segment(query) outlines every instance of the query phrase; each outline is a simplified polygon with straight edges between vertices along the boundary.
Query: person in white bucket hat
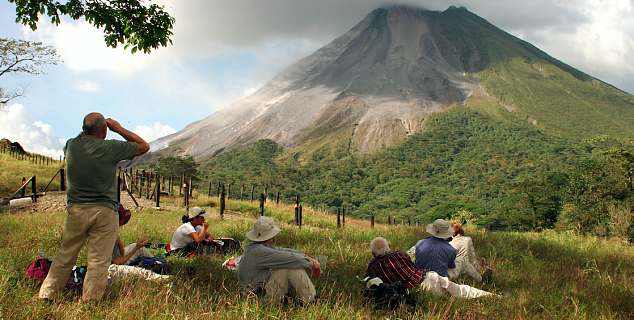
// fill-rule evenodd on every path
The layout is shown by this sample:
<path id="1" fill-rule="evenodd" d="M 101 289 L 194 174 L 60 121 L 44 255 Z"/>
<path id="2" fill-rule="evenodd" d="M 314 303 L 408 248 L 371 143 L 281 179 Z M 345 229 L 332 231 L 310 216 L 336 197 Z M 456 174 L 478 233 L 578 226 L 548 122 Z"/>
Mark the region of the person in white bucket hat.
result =
<path id="1" fill-rule="evenodd" d="M 446 239 L 453 237 L 454 229 L 448 221 L 442 219 L 438 219 L 426 226 L 426 230 L 432 237 L 417 241 L 415 248 L 415 264 L 418 269 L 425 269 L 431 271 L 435 271 L 439 276 L 454 279 L 464 274 L 470 276 L 478 281 L 487 282 L 491 279 L 492 273 L 492 269 L 487 269 L 483 275 L 480 275 L 478 271 L 463 257 L 457 257 L 457 251 Z"/>
<path id="2" fill-rule="evenodd" d="M 253 224 L 252 228 L 245 236 L 252 241 L 245 246 L 238 270 L 239 287 L 244 294 L 254 294 L 258 295 L 265 294 L 266 299 L 279 305 L 291 286 L 293 287 L 299 298 L 306 302 L 310 302 L 315 299 L 316 293 L 314 286 L 304 269 L 311 269 L 311 274 L 316 278 L 321 277 L 321 267 L 318 261 L 297 250 L 272 246 L 271 243 L 273 239 L 281 230 L 270 217 L 262 216 Z"/>

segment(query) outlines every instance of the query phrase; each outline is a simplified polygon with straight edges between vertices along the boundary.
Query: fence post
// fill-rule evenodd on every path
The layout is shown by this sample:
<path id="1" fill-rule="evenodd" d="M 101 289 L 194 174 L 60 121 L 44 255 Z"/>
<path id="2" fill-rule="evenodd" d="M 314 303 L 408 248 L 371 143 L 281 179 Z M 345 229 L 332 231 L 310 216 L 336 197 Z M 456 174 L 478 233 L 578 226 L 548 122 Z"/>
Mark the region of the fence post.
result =
<path id="1" fill-rule="evenodd" d="M 160 190 L 161 185 L 161 181 L 159 175 L 156 175 L 156 181 L 155 185 L 156 191 L 155 197 L 156 201 L 156 206 L 157 208 L 160 207 L 160 198 L 161 188 Z"/>
<path id="2" fill-rule="evenodd" d="M 279 193 L 280 195 L 279 191 L 277 191 L 276 200 L 276 204 L 279 204 Z"/>
<path id="3" fill-rule="evenodd" d="M 254 198 L 254 187 L 252 184 L 251 193 L 251 202 L 253 202 Z"/>
<path id="4" fill-rule="evenodd" d="M 61 168 L 63 169 L 60 169 L 60 190 L 62 191 L 66 191 L 65 178 L 65 169 Z"/>
<path id="5" fill-rule="evenodd" d="M 226 197 L 228 199 L 230 199 L 231 189 L 231 184 L 228 184 L 228 187 Z"/>
<path id="6" fill-rule="evenodd" d="M 264 189 L 264 193 L 263 191 L 264 196 L 264 200 L 266 203 L 266 198 L 268 197 L 267 188 L 265 185 Z"/>
<path id="7" fill-rule="evenodd" d="M 208 190 L 208 197 L 211 197 L 211 187 L 212 183 L 210 180 Z"/>
<path id="8" fill-rule="evenodd" d="M 264 199 L 265 197 L 263 193 L 261 193 L 260 196 L 260 204 L 259 204 L 261 216 L 265 215 L 264 214 Z"/>
<path id="9" fill-rule="evenodd" d="M 340 208 L 337 208 L 337 228 L 341 228 L 341 223 Z"/>
<path id="10" fill-rule="evenodd" d="M 139 198 L 143 197 L 142 196 L 142 191 L 144 186 L 144 182 L 143 178 L 145 177 L 144 170 L 142 170 L 141 175 L 140 177 L 137 169 L 137 177 L 139 180 L 138 187 L 139 185 Z"/>
<path id="11" fill-rule="evenodd" d="M 21 195 L 21 197 L 25 197 L 25 188 L 22 188 Z M 25 183 L 26 185 L 26 179 L 24 176 L 22 179 L 22 183 L 23 187 Z"/>
<path id="12" fill-rule="evenodd" d="M 224 184 L 222 184 L 221 187 L 220 199 L 219 200 L 220 204 L 219 205 L 220 217 L 222 220 L 224 212 L 225 208 L 225 191 Z"/>
<path id="13" fill-rule="evenodd" d="M 345 207 L 342 206 L 342 225 L 345 226 Z"/>
<path id="14" fill-rule="evenodd" d="M 296 195 L 296 200 L 294 208 L 295 210 L 295 221 L 296 225 L 299 225 L 299 195 Z"/>
<path id="15" fill-rule="evenodd" d="M 303 207 L 301 204 L 299 207 L 299 224 L 300 230 L 302 226 L 303 214 Z"/>
<path id="16" fill-rule="evenodd" d="M 121 203 L 121 177 L 119 174 L 117 177 L 117 201 L 120 205 Z"/>
<path id="17" fill-rule="evenodd" d="M 37 195 L 36 180 L 36 176 L 34 175 L 32 179 L 32 183 L 33 201 L 34 203 L 37 202 Z"/>
<path id="18" fill-rule="evenodd" d="M 183 184 L 182 187 L 183 190 L 184 188 L 184 198 L 183 196 L 184 202 L 184 206 L 188 208 L 186 209 L 189 210 L 188 205 L 188 201 L 189 201 L 188 197 L 189 193 L 187 189 L 189 187 L 185 184 Z"/>
<path id="19" fill-rule="evenodd" d="M 148 199 L 152 198 L 150 196 L 151 178 L 151 172 L 146 172 L 146 199 L 150 200 Z"/>
<path id="20" fill-rule="evenodd" d="M 241 186 L 240 197 L 240 201 L 243 201 L 244 185 Z"/>
<path id="21" fill-rule="evenodd" d="M 370 220 L 371 224 L 371 228 L 374 228 L 374 222 L 375 224 L 374 215 L 371 215 Z"/>

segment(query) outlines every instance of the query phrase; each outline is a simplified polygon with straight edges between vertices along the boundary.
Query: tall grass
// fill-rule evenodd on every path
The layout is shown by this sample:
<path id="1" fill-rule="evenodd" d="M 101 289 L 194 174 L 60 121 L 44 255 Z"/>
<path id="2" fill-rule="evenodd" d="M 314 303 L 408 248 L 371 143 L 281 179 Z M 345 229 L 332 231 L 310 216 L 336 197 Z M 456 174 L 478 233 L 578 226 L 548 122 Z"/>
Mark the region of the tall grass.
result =
<path id="1" fill-rule="evenodd" d="M 294 225 L 294 211 L 292 206 L 267 204 L 266 212 L 276 220 L 283 231 L 273 240 L 275 245 L 298 249 L 312 256 L 319 254 L 328 255 L 327 267 L 320 279 L 313 279 L 317 291 L 322 299 L 318 303 L 302 306 L 293 298 L 280 307 L 267 304 L 254 297 L 247 297 L 239 293 L 236 273 L 222 268 L 221 264 L 228 256 L 199 256 L 192 258 L 167 257 L 174 265 L 175 278 L 167 283 L 146 282 L 132 277 L 117 280 L 108 290 L 102 302 L 91 305 L 80 304 L 78 294 L 69 291 L 59 302 L 47 304 L 32 301 L 40 285 L 24 277 L 27 266 L 41 254 L 53 258 L 60 244 L 65 212 L 0 215 L 0 240 L 4 244 L 0 251 L 0 319 L 25 318 L 74 319 L 78 318 L 115 319 L 257 319 L 264 318 L 287 319 L 486 319 L 490 318 L 509 319 L 628 319 L 633 313 L 634 250 L 630 246 L 608 242 L 597 238 L 587 238 L 555 232 L 534 233 L 499 233 L 467 228 L 467 233 L 473 237 L 478 253 L 494 271 L 494 282 L 484 285 L 468 278 L 457 280 L 496 293 L 510 292 L 513 296 L 504 299 L 488 298 L 469 300 L 433 296 L 425 291 L 414 291 L 413 296 L 421 303 L 418 308 L 402 307 L 391 310 L 374 309 L 361 295 L 362 286 L 356 276 L 363 277 L 370 258 L 369 242 L 376 236 L 385 236 L 396 250 L 406 250 L 422 237 L 426 237 L 423 227 L 377 225 L 373 230 L 367 222 L 347 218 L 345 227 L 337 230 L 335 217 L 304 207 L 304 224 L 301 229 Z M 181 223 L 180 218 L 185 209 L 174 211 L 145 210 L 134 214 L 131 221 L 119 231 L 126 244 L 146 236 L 152 243 L 169 243 L 172 233 Z M 210 230 L 215 236 L 228 236 L 245 243 L 245 234 L 259 214 L 257 205 L 248 202 L 228 201 L 226 214 L 220 219 L 215 201 L 192 202 L 213 213 L 208 219 Z M 85 252 L 81 252 L 78 264 L 85 264 Z M 196 272 L 188 275 L 184 270 L 192 268 Z"/>

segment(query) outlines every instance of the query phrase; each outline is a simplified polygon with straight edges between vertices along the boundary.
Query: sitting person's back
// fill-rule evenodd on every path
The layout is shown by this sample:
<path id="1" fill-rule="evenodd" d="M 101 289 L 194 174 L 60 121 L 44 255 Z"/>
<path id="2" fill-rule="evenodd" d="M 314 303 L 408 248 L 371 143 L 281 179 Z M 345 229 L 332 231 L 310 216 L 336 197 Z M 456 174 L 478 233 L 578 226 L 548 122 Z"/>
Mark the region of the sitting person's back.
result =
<path id="1" fill-rule="evenodd" d="M 250 232 L 245 235 L 251 241 L 245 246 L 238 270 L 238 278 L 241 291 L 246 294 L 263 294 L 272 302 L 279 304 L 287 293 L 290 287 L 294 288 L 299 298 L 306 302 L 314 301 L 316 293 L 313 285 L 304 269 L 311 269 L 313 277 L 317 278 L 321 277 L 321 268 L 319 262 L 309 257 L 300 251 L 286 248 L 271 246 L 272 239 L 280 232 L 280 228 L 275 225 L 274 220 L 263 215 L 254 224 Z"/>
<path id="2" fill-rule="evenodd" d="M 457 257 L 465 257 L 469 263 L 473 264 L 474 266 L 478 265 L 478 262 L 473 243 L 472 238 L 464 235 L 464 230 L 461 224 L 457 223 L 453 223 L 454 232 L 453 239 L 449 243 L 456 249 L 457 253 Z"/>
<path id="3" fill-rule="evenodd" d="M 372 253 L 374 257 L 370 262 L 366 271 L 365 277 L 379 277 L 384 283 L 391 284 L 398 282 L 405 284 L 409 289 L 418 286 L 422 282 L 428 270 L 421 270 L 416 268 L 409 255 L 402 251 L 390 252 L 390 246 L 384 238 L 376 237 L 371 244 Z"/>
<path id="4" fill-rule="evenodd" d="M 415 264 L 417 268 L 433 271 L 444 277 L 448 277 L 448 269 L 455 268 L 456 249 L 451 246 L 445 239 L 453 236 L 453 229 L 445 220 L 439 219 L 432 224 L 428 225 L 427 230 L 432 236 L 418 241 L 416 245 L 415 254 Z"/>

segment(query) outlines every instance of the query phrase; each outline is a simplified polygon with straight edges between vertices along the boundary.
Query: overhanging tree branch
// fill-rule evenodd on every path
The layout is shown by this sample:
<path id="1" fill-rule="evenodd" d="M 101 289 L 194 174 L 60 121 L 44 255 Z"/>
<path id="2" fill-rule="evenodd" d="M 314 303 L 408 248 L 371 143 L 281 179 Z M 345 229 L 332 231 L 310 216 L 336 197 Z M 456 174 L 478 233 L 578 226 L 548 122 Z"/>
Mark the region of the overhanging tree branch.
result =
<path id="1" fill-rule="evenodd" d="M 65 15 L 75 20 L 83 17 L 96 28 L 103 28 L 105 36 L 104 40 L 107 46 L 116 48 L 118 44 L 124 44 L 126 49 L 131 46 L 131 52 L 134 53 L 139 50 L 149 54 L 151 50 L 171 43 L 172 30 L 175 19 L 164 11 L 164 7 L 153 4 L 147 6 L 143 4 L 144 0 L 114 0 L 110 1 L 98 0 L 70 0 L 63 4 L 57 1 L 45 0 L 8 0 L 16 5 L 16 22 L 29 26 L 32 30 L 36 30 L 40 14 L 49 16 L 52 23 L 59 25 L 61 16 Z"/>

